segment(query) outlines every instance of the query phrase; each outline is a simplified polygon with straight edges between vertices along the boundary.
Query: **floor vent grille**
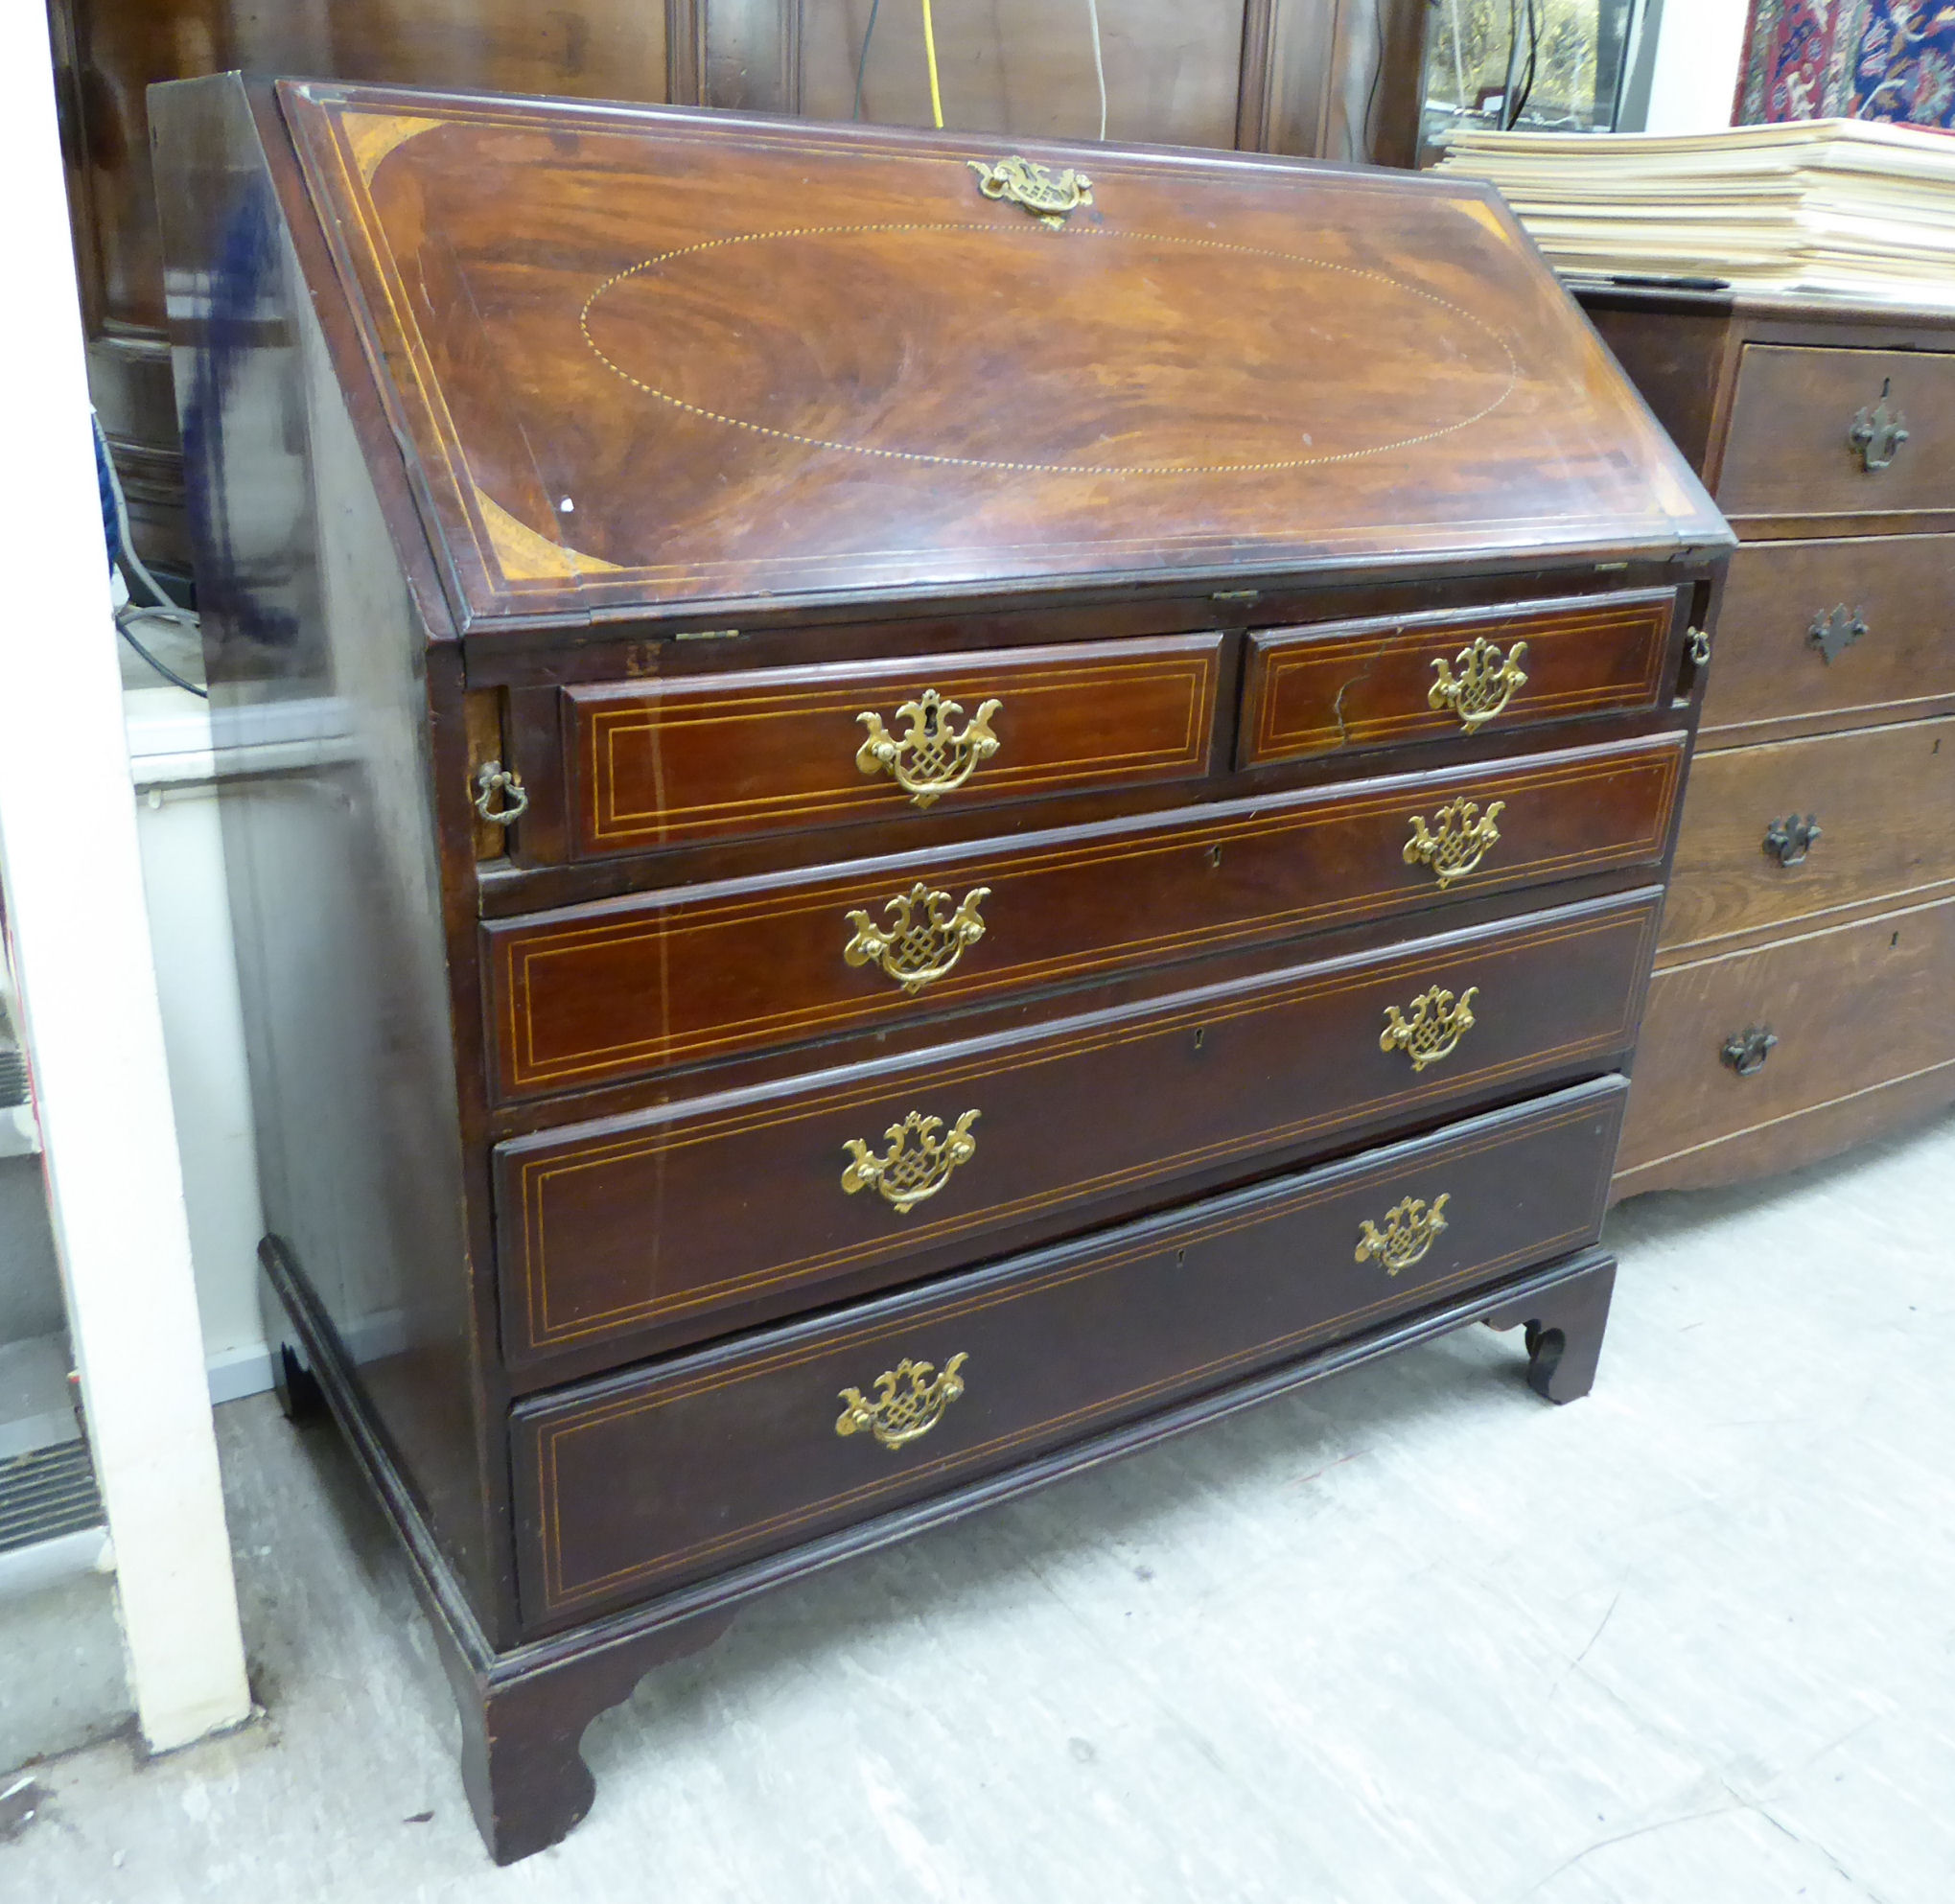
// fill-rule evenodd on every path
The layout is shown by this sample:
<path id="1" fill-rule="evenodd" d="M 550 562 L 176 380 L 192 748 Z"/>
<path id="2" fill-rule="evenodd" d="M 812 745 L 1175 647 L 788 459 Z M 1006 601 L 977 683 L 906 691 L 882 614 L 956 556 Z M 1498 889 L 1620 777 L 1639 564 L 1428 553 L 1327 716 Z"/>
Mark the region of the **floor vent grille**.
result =
<path id="1" fill-rule="evenodd" d="M 105 1517 L 86 1443 L 77 1439 L 0 1462 L 0 1554 L 105 1524 Z"/>

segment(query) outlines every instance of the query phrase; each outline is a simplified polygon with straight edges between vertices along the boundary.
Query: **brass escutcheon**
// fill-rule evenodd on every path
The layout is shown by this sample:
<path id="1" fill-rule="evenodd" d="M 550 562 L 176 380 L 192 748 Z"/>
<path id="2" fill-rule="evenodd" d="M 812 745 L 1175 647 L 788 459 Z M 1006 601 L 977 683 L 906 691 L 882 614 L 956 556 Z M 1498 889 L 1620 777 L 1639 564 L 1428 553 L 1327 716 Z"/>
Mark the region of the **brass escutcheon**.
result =
<path id="1" fill-rule="evenodd" d="M 894 719 L 903 728 L 900 736 L 892 735 L 877 713 L 867 711 L 856 718 L 869 731 L 856 755 L 858 770 L 869 777 L 886 771 L 912 799 L 912 803 L 925 809 L 941 796 L 964 786 L 980 764 L 997 753 L 1001 744 L 989 723 L 1002 709 L 1002 702 L 987 698 L 961 732 L 952 732 L 951 723 L 964 712 L 960 703 L 943 700 L 933 688 L 898 708 Z"/>
<path id="2" fill-rule="evenodd" d="M 845 1408 L 835 1424 L 835 1433 L 844 1439 L 866 1430 L 883 1447 L 895 1451 L 931 1431 L 947 1406 L 961 1397 L 966 1386 L 959 1372 L 967 1360 L 966 1353 L 957 1353 L 937 1372 L 933 1363 L 903 1358 L 893 1371 L 886 1371 L 875 1380 L 876 1397 L 872 1403 L 854 1386 L 839 1391 Z"/>
<path id="3" fill-rule="evenodd" d="M 1435 986 L 1411 1002 L 1408 1017 L 1395 1006 L 1385 1007 L 1386 1025 L 1379 1039 L 1383 1052 L 1403 1051 L 1409 1056 L 1416 1073 L 1451 1055 L 1476 1021 L 1471 1007 L 1480 988 L 1471 986 L 1456 1000 L 1453 991 Z"/>
<path id="4" fill-rule="evenodd" d="M 1857 412 L 1849 432 L 1849 445 L 1859 453 L 1864 473 L 1875 473 L 1891 465 L 1899 447 L 1908 442 L 1910 433 L 1898 409 L 1890 409 L 1888 403 L 1892 388 L 1892 379 L 1886 379 L 1876 406 L 1865 407 Z"/>
<path id="5" fill-rule="evenodd" d="M 954 908 L 950 894 L 918 881 L 907 894 L 886 900 L 882 909 L 886 924 L 877 927 L 867 911 L 851 910 L 845 917 L 853 934 L 844 948 L 845 963 L 852 968 L 873 964 L 911 996 L 948 974 L 958 964 L 965 950 L 983 938 L 986 928 L 978 910 L 989 894 L 989 888 L 974 889 Z"/>
<path id="6" fill-rule="evenodd" d="M 1014 154 L 990 165 L 976 161 L 966 161 L 978 178 L 980 191 L 987 198 L 1003 199 L 1017 204 L 1051 226 L 1059 227 L 1073 209 L 1092 203 L 1091 179 L 1068 167 L 1056 174 L 1043 165 Z"/>
<path id="7" fill-rule="evenodd" d="M 1426 1201 L 1407 1196 L 1386 1214 L 1383 1231 L 1369 1219 L 1361 1220 L 1361 1236 L 1354 1255 L 1357 1263 L 1378 1260 L 1392 1277 L 1426 1257 L 1437 1236 L 1448 1227 L 1443 1212 L 1450 1199 L 1450 1193 L 1442 1193 L 1428 1205 Z"/>
<path id="8" fill-rule="evenodd" d="M 1481 637 L 1460 652 L 1451 666 L 1443 657 L 1431 660 L 1437 678 L 1429 691 L 1429 705 L 1434 712 L 1454 712 L 1468 732 L 1473 732 L 1503 711 L 1514 694 L 1529 678 L 1520 665 L 1527 651 L 1527 642 L 1520 640 L 1506 653 Z M 1461 671 L 1455 677 L 1453 665 Z"/>
<path id="9" fill-rule="evenodd" d="M 1424 865 L 1434 872 L 1442 889 L 1475 871 L 1501 836 L 1496 818 L 1504 810 L 1505 801 L 1493 801 L 1482 815 L 1478 803 L 1462 798 L 1446 804 L 1436 815 L 1436 829 L 1429 828 L 1422 815 L 1410 817 L 1411 837 L 1402 850 L 1407 865 Z"/>
<path id="10" fill-rule="evenodd" d="M 845 1193 L 852 1195 L 872 1185 L 901 1215 L 941 1191 L 954 1170 L 975 1154 L 976 1142 L 969 1129 L 981 1113 L 971 1108 L 945 1134 L 943 1119 L 913 1111 L 883 1133 L 889 1149 L 879 1157 L 872 1155 L 863 1140 L 848 1139 L 844 1147 L 852 1159 L 843 1172 L 841 1181 Z"/>

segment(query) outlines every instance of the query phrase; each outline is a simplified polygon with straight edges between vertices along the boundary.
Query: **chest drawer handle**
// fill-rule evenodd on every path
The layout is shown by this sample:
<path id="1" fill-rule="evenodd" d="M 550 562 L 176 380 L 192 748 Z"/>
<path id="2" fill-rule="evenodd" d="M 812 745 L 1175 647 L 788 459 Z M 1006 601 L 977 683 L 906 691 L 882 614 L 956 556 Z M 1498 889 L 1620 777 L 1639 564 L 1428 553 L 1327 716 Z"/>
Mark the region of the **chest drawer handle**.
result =
<path id="1" fill-rule="evenodd" d="M 1392 1277 L 1425 1258 L 1438 1235 L 1449 1226 L 1443 1214 L 1451 1193 L 1440 1194 L 1429 1206 L 1425 1200 L 1407 1196 L 1386 1214 L 1383 1231 L 1369 1219 L 1361 1220 L 1361 1236 L 1354 1256 L 1358 1264 L 1377 1260 Z"/>
<path id="2" fill-rule="evenodd" d="M 974 1155 L 977 1143 L 969 1128 L 981 1115 L 976 1108 L 964 1113 L 946 1134 L 942 1119 L 913 1111 L 883 1133 L 888 1147 L 881 1157 L 872 1156 L 864 1140 L 848 1139 L 844 1147 L 852 1159 L 842 1173 L 842 1187 L 849 1196 L 872 1186 L 901 1215 L 941 1191 L 954 1170 Z"/>
<path id="3" fill-rule="evenodd" d="M 1408 1018 L 1395 1005 L 1385 1007 L 1386 1025 L 1379 1040 L 1384 1052 L 1403 1051 L 1410 1056 L 1415 1073 L 1450 1056 L 1476 1022 L 1471 1007 L 1480 988 L 1471 986 L 1456 1000 L 1453 992 L 1435 986 L 1411 1002 Z"/>
<path id="4" fill-rule="evenodd" d="M 1520 640 L 1506 653 L 1481 636 L 1458 654 L 1451 666 L 1443 657 L 1431 662 L 1438 677 L 1429 691 L 1429 705 L 1434 712 L 1453 712 L 1470 733 L 1503 712 L 1513 695 L 1528 679 L 1521 667 L 1528 643 Z M 1455 677 L 1452 666 L 1457 666 L 1461 672 Z"/>
<path id="5" fill-rule="evenodd" d="M 1850 646 L 1870 632 L 1861 611 L 1840 604 L 1815 619 L 1808 630 L 1808 643 L 1819 651 L 1824 662 L 1829 666 Z"/>
<path id="6" fill-rule="evenodd" d="M 1775 819 L 1770 825 L 1762 843 L 1765 852 L 1776 857 L 1781 866 L 1789 868 L 1804 863 L 1812 845 L 1823 836 L 1815 815 L 1801 817 L 1796 813 L 1783 820 Z"/>
<path id="7" fill-rule="evenodd" d="M 898 708 L 894 718 L 901 729 L 900 736 L 890 733 L 878 713 L 867 710 L 856 717 L 869 731 L 856 755 L 858 770 L 868 777 L 886 771 L 919 808 L 926 808 L 942 796 L 962 787 L 983 762 L 997 753 L 1001 744 L 989 723 L 1003 708 L 1000 700 L 986 699 L 961 731 L 953 731 L 953 723 L 964 712 L 960 703 L 943 700 L 933 688 Z"/>
<path id="8" fill-rule="evenodd" d="M 519 774 L 502 767 L 500 761 L 492 760 L 483 763 L 477 776 L 474 806 L 483 821 L 507 828 L 527 809 L 529 798 Z"/>
<path id="9" fill-rule="evenodd" d="M 1721 1050 L 1721 1060 L 1739 1077 L 1750 1077 L 1760 1071 L 1779 1041 L 1767 1027 L 1750 1026 L 1741 1033 L 1726 1040 Z"/>
<path id="10" fill-rule="evenodd" d="M 871 1432 L 880 1446 L 895 1451 L 931 1431 L 946 1407 L 962 1396 L 966 1386 L 960 1373 L 968 1356 L 958 1352 L 938 1372 L 932 1363 L 906 1358 L 875 1380 L 876 1396 L 873 1402 L 852 1386 L 839 1392 L 845 1408 L 834 1426 L 837 1437 L 847 1438 L 863 1431 Z"/>
<path id="11" fill-rule="evenodd" d="M 954 908 L 950 894 L 918 881 L 908 894 L 889 899 L 882 908 L 885 923 L 878 927 L 864 910 L 849 911 L 845 919 L 854 933 L 844 948 L 844 960 L 851 969 L 873 964 L 911 996 L 951 972 L 966 948 L 978 942 L 986 929 L 979 911 L 990 889 L 975 888 Z"/>
<path id="12" fill-rule="evenodd" d="M 1442 889 L 1475 871 L 1501 836 L 1496 821 L 1506 802 L 1495 800 L 1482 814 L 1478 803 L 1462 798 L 1441 808 L 1436 815 L 1436 829 L 1429 828 L 1422 815 L 1410 818 L 1411 837 L 1403 848 L 1403 860 L 1409 866 L 1424 865 L 1434 872 Z"/>
<path id="13" fill-rule="evenodd" d="M 1859 453 L 1864 472 L 1873 473 L 1885 469 L 1892 463 L 1898 448 L 1910 439 L 1901 412 L 1888 407 L 1892 379 L 1884 380 L 1877 406 L 1864 407 L 1857 412 L 1849 433 L 1849 444 Z"/>

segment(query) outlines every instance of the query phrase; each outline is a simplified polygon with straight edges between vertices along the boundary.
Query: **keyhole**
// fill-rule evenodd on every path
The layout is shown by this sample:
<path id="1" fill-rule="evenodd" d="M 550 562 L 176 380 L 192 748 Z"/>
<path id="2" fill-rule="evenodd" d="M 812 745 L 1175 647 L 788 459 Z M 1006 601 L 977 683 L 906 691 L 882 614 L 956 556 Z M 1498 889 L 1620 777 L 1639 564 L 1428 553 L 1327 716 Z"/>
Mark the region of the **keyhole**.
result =
<path id="1" fill-rule="evenodd" d="M 1222 848 L 1220 843 L 1209 847 L 1207 850 L 1207 858 L 1211 868 L 1219 869 L 1222 863 Z"/>
<path id="2" fill-rule="evenodd" d="M 1942 743 L 1941 739 L 1937 737 L 1931 750 L 1931 755 L 1939 754 Z"/>
<path id="3" fill-rule="evenodd" d="M 1199 1052 L 1203 1046 L 1205 1035 L 1205 1028 L 1197 1028 L 1193 1035 L 1193 1044 L 1195 1051 Z"/>
<path id="4" fill-rule="evenodd" d="M 1177 1268 L 1184 1266 L 1186 1254 L 1185 1249 L 1177 1249 L 1175 1253 L 1175 1265 Z"/>
<path id="5" fill-rule="evenodd" d="M 1892 934 L 1890 944 L 1891 948 L 1897 947 L 1899 934 L 1897 930 Z"/>

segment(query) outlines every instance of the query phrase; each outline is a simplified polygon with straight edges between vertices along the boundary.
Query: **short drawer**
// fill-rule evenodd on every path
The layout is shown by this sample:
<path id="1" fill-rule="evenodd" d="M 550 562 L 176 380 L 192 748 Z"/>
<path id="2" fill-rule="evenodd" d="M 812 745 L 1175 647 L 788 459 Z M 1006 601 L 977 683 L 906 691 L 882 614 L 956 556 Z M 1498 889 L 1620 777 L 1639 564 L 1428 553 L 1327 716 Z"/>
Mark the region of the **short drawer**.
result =
<path id="1" fill-rule="evenodd" d="M 551 1622 L 772 1553 L 1235 1380 L 1453 1293 L 1490 1284 L 1584 1246 L 1597 1235 L 1625 1085 L 1612 1078 L 1340 1164 L 1267 1184 L 925 1288 L 518 1406 L 511 1425 L 523 1612 L 532 1626 Z"/>
<path id="2" fill-rule="evenodd" d="M 563 710 L 570 838 L 574 855 L 599 855 L 991 804 L 1036 797 L 1197 778 L 1211 768 L 1222 635 L 1205 635 L 1001 650 L 564 688 Z"/>
<path id="3" fill-rule="evenodd" d="M 1494 734 L 1542 723 L 1653 708 L 1663 691 L 1678 596 L 1672 589 L 1577 598 L 1516 609 L 1373 619 L 1322 626 L 1259 631 L 1250 637 L 1237 763 L 1252 767 L 1348 751 L 1484 732 Z"/>
<path id="4" fill-rule="evenodd" d="M 1946 708 L 1955 694 L 1955 535 L 1900 535 L 1746 544 L 1732 557 L 1704 706 L 1700 746 L 1740 743 L 1780 724 L 1833 725 Z"/>
<path id="5" fill-rule="evenodd" d="M 1780 1122 L 1884 1084 L 1955 1063 L 1955 900 L 1945 900 L 1830 930 L 1804 934 L 1768 947 L 1674 967 L 1654 979 L 1635 1063 L 1635 1085 L 1619 1166 L 1631 1191 L 1639 1170 L 1651 1173 L 1695 1149 Z"/>
<path id="6" fill-rule="evenodd" d="M 1587 872 L 1661 864 L 1685 764 L 1682 736 L 1656 739 L 1197 808 L 843 868 L 661 893 L 484 927 L 497 1086 L 505 1101 L 626 1079 L 676 1064 L 863 1028 L 1045 985 L 1117 972 L 1431 905 L 1436 898 L 1515 889 Z"/>
<path id="7" fill-rule="evenodd" d="M 1662 938 L 1664 950 L 1678 954 L 1711 941 L 1885 898 L 1900 903 L 1910 894 L 1955 879 L 1955 718 L 1901 724 L 1699 755 L 1690 773 Z"/>
<path id="8" fill-rule="evenodd" d="M 506 1354 L 519 1360 L 648 1331 L 674 1342 L 970 1261 L 983 1250 L 1022 1244 L 1142 1205 L 1161 1185 L 1296 1160 L 1367 1125 L 1407 1124 L 1524 1083 L 1612 1065 L 1632 1044 L 1661 897 L 1648 891 L 1203 988 L 1042 1027 L 510 1140 L 495 1151 L 496 1198 Z"/>
<path id="9" fill-rule="evenodd" d="M 1744 347 L 1715 499 L 1723 513 L 1734 519 L 1888 514 L 1955 510 L 1955 354 L 1750 344 Z M 1897 420 L 1907 440 L 1896 443 L 1886 426 Z"/>

